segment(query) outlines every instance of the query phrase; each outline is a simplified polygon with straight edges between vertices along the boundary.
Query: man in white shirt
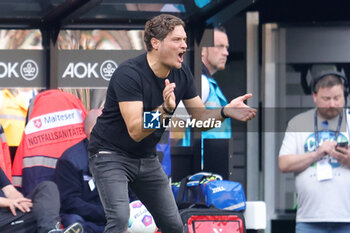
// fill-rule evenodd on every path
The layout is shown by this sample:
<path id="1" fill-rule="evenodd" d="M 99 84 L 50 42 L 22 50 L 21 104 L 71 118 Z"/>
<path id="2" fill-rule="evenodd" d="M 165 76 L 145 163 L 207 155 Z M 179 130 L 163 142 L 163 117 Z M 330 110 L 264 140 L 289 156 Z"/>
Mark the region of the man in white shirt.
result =
<path id="1" fill-rule="evenodd" d="M 296 188 L 298 196 L 298 202 L 296 222 L 296 233 L 341 233 L 350 232 L 350 151 L 348 147 L 349 135 L 347 123 L 348 113 L 344 111 L 345 101 L 348 91 L 347 79 L 343 74 L 333 71 L 326 71 L 312 81 L 311 87 L 313 92 L 313 99 L 317 108 L 309 110 L 294 117 L 288 124 L 287 130 L 279 154 L 279 167 L 282 172 L 294 172 L 296 176 Z"/>

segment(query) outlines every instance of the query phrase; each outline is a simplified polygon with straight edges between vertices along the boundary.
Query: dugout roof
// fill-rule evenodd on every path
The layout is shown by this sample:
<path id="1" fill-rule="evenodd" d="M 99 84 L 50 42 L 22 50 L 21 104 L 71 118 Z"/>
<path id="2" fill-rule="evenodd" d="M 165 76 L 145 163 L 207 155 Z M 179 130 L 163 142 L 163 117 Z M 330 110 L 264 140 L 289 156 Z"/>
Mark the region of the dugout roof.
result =
<path id="1" fill-rule="evenodd" d="M 47 29 L 57 28 L 62 29 L 94 29 L 98 28 L 103 29 L 130 28 L 142 28 L 146 21 L 161 12 L 173 14 L 181 18 L 188 24 L 196 24 L 205 22 L 208 24 L 215 23 L 213 16 L 220 17 L 221 22 L 226 18 L 236 14 L 250 5 L 255 1 L 253 0 L 0 0 L 0 28 L 11 28 L 26 29 L 30 28 Z"/>

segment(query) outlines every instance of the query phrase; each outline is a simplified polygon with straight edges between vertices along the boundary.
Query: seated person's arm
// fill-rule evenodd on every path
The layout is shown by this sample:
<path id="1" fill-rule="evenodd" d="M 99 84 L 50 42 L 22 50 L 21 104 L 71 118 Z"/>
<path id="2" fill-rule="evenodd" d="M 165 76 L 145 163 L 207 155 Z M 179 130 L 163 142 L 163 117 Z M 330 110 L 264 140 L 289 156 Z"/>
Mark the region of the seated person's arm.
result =
<path id="1" fill-rule="evenodd" d="M 23 194 L 18 191 L 11 183 L 10 181 L 6 176 L 2 169 L 0 167 L 0 187 L 4 194 L 6 198 L 11 199 L 17 199 L 24 198 Z"/>
<path id="2" fill-rule="evenodd" d="M 12 185 L 8 185 L 2 188 L 2 190 L 7 198 L 13 199 L 22 198 L 24 197 L 22 193 L 21 193 L 11 184 Z"/>
<path id="3" fill-rule="evenodd" d="M 13 215 L 16 216 L 16 210 L 15 210 L 16 208 L 14 204 L 14 200 L 8 199 L 10 198 L 0 197 L 0 207 L 4 207 L 9 208 Z"/>
<path id="4" fill-rule="evenodd" d="M 14 216 L 16 216 L 16 208 L 23 212 L 30 212 L 30 207 L 31 209 L 33 205 L 31 200 L 27 198 L 24 198 L 22 194 L 16 190 L 14 186 L 11 184 L 1 188 L 4 193 L 6 197 L 0 197 L 0 207 L 8 207 L 11 211 Z"/>

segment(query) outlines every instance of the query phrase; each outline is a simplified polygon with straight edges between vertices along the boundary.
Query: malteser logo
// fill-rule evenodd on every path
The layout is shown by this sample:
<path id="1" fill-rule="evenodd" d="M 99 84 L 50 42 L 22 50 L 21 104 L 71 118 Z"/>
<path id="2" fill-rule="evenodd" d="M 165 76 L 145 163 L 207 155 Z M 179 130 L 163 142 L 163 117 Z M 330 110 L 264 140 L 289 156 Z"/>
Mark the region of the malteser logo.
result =
<path id="1" fill-rule="evenodd" d="M 34 80 L 37 77 L 39 69 L 38 70 L 38 66 L 35 61 L 31 60 L 25 60 L 22 64 L 20 68 L 20 71 L 23 78 L 28 81 Z"/>
<path id="2" fill-rule="evenodd" d="M 110 80 L 115 70 L 116 70 L 118 66 L 114 61 L 110 60 L 107 60 L 103 62 L 100 68 L 100 73 L 103 79 L 107 80 L 108 81 Z"/>
<path id="3" fill-rule="evenodd" d="M 41 119 L 35 119 L 34 121 L 34 125 L 36 128 L 40 128 L 42 125 Z"/>
<path id="4" fill-rule="evenodd" d="M 34 117 L 27 122 L 25 129 L 25 134 L 30 134 L 35 133 L 46 130 L 71 125 L 79 124 L 83 122 L 81 110 L 77 109 L 69 109 L 67 110 L 54 112 Z"/>

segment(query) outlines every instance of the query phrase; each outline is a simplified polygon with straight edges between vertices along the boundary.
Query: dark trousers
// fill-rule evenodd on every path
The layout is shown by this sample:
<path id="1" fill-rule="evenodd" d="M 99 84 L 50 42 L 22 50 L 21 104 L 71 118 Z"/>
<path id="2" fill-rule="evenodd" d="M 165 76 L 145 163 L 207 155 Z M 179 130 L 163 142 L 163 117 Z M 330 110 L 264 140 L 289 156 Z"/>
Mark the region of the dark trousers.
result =
<path id="1" fill-rule="evenodd" d="M 119 151 L 117 152 L 90 154 L 89 158 L 90 170 L 94 177 L 106 215 L 107 224 L 104 232 L 125 233 L 128 227 L 129 211 L 128 183 L 135 194 L 151 213 L 157 225 L 161 229 L 163 233 L 183 233 L 183 225 L 171 190 L 169 184 L 167 175 L 165 174 L 157 157 L 153 156 L 145 158 L 132 158 Z"/>
<path id="2" fill-rule="evenodd" d="M 36 232 L 41 233 L 45 233 L 54 228 L 59 221 L 59 212 L 60 206 L 59 193 L 56 184 L 50 181 L 44 181 L 35 188 L 32 193 L 28 195 L 28 198 L 32 199 L 33 205 L 31 212 L 27 213 L 23 213 L 17 209 L 16 212 L 18 216 L 14 216 L 8 208 L 0 208 L 0 233 L 34 233 Z"/>

